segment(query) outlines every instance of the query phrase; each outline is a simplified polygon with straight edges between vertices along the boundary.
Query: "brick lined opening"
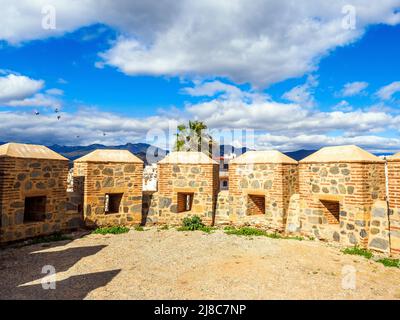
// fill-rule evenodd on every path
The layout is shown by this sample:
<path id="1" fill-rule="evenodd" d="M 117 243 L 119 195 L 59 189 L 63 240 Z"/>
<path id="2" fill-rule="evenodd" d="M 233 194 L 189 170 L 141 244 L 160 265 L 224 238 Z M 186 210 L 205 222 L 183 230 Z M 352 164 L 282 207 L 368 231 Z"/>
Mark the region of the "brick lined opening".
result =
<path id="1" fill-rule="evenodd" d="M 191 211 L 193 202 L 194 194 L 195 193 L 178 193 L 177 196 L 177 211 L 178 213 L 182 212 Z"/>
<path id="2" fill-rule="evenodd" d="M 264 215 L 265 213 L 265 196 L 261 195 L 248 195 L 248 202 L 247 211 L 247 215 Z"/>
<path id="3" fill-rule="evenodd" d="M 328 221 L 328 224 L 339 224 L 340 220 L 340 202 L 338 201 L 334 201 L 320 200 L 324 207 L 325 207 L 324 214 Z"/>
<path id="4" fill-rule="evenodd" d="M 114 214 L 119 213 L 119 210 L 121 203 L 123 195 L 123 193 L 120 193 L 116 194 L 106 194 L 105 199 L 105 214 Z"/>
<path id="5" fill-rule="evenodd" d="M 47 200 L 46 196 L 38 196 L 34 197 L 27 197 L 25 198 L 24 219 L 24 223 L 38 222 L 43 221 L 45 220 L 46 210 L 46 200 Z"/>

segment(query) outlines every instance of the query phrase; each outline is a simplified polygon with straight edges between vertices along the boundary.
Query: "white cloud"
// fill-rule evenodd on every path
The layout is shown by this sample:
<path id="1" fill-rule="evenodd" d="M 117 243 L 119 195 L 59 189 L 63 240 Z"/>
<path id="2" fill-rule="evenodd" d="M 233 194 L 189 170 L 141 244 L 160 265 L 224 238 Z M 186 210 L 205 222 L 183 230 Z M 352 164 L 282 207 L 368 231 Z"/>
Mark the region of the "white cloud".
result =
<path id="1" fill-rule="evenodd" d="M 353 111 L 353 108 L 348 101 L 344 100 L 343 100 L 340 102 L 332 108 L 335 111 L 339 111 L 348 112 Z"/>
<path id="2" fill-rule="evenodd" d="M 267 95 L 247 95 L 238 88 L 226 87 L 229 91 L 236 92 L 232 95 L 224 94 L 211 98 L 212 92 L 220 92 L 212 89 L 203 91 L 202 84 L 193 87 L 199 89 L 198 94 L 202 91 L 210 101 L 187 105 L 184 111 L 161 112 L 156 116 L 138 118 L 85 108 L 75 113 L 60 112 L 61 117 L 59 121 L 54 113 L 42 113 L 38 116 L 25 112 L 0 112 L 0 117 L 3 121 L 0 130 L 1 140 L 13 140 L 49 144 L 57 143 L 61 144 L 80 145 L 99 143 L 112 145 L 130 142 L 147 142 L 165 148 L 171 148 L 177 124 L 195 119 L 204 121 L 211 129 L 224 130 L 251 130 L 254 134 L 255 148 L 259 149 L 272 148 L 288 151 L 300 149 L 313 149 L 325 145 L 331 145 L 355 143 L 372 151 L 397 151 L 400 142 L 398 138 L 378 136 L 387 131 L 398 132 L 400 116 L 381 110 L 362 111 L 362 110 L 323 112 L 294 103 L 279 103 L 274 101 Z M 162 137 L 152 142 L 152 131 L 162 132 Z M 222 81 L 214 88 L 224 88 Z M 229 135 L 223 134 L 224 139 Z"/>
<path id="3" fill-rule="evenodd" d="M 15 73 L 8 73 L 11 71 L 4 71 L 5 76 L 0 77 L 0 106 L 19 107 L 47 107 L 60 108 L 63 102 L 58 98 L 63 95 L 63 91 L 56 88 L 46 90 L 44 94 L 39 92 L 44 88 L 45 84 L 44 80 L 38 80 L 32 79 L 26 76 Z"/>
<path id="4" fill-rule="evenodd" d="M 181 90 L 181 92 L 196 97 L 201 96 L 205 96 L 212 97 L 218 94 L 224 93 L 226 94 L 240 96 L 242 95 L 242 91 L 235 86 L 224 83 L 220 81 L 216 80 L 217 81 L 213 81 L 203 82 L 195 81 L 195 87 L 186 87 Z"/>
<path id="5" fill-rule="evenodd" d="M 37 116 L 28 112 L 20 112 L 0 111 L 0 117 L 2 121 L 0 128 L 0 136 L 2 141 L 11 141 L 31 143 L 37 143 L 49 145 L 56 143 L 70 145 L 86 145 L 94 143 L 99 143 L 111 145 L 122 144 L 129 142 L 151 142 L 164 147 L 163 142 L 165 138 L 154 141 L 150 140 L 152 135 L 145 137 L 153 130 L 174 134 L 176 133 L 176 126 L 180 119 L 167 118 L 158 116 L 154 116 L 145 118 L 131 118 L 121 115 L 106 112 L 102 112 L 94 108 L 81 108 L 77 113 L 70 113 L 62 112 L 58 114 L 50 113 L 42 113 Z M 58 120 L 57 115 L 62 117 Z"/>
<path id="6" fill-rule="evenodd" d="M 302 149 L 311 150 L 327 146 L 333 146 L 355 144 L 372 152 L 381 153 L 391 153 L 399 151 L 400 139 L 397 138 L 383 137 L 371 135 L 366 135 L 354 137 L 338 136 L 330 136 L 321 134 L 317 135 L 310 135 L 304 134 L 296 136 L 289 136 L 265 134 L 257 137 L 257 144 L 260 149 L 279 149 L 283 151 L 293 151 Z"/>
<path id="7" fill-rule="evenodd" d="M 341 92 L 340 95 L 343 97 L 350 97 L 366 93 L 363 91 L 370 85 L 366 82 L 352 82 L 344 85 L 344 87 Z"/>
<path id="8" fill-rule="evenodd" d="M 0 103 L 27 98 L 37 92 L 43 88 L 44 84 L 43 80 L 35 80 L 25 76 L 13 74 L 9 74 L 0 78 Z"/>
<path id="9" fill-rule="evenodd" d="M 377 95 L 380 99 L 384 100 L 388 100 L 392 99 L 393 95 L 399 92 L 400 92 L 400 81 L 398 81 L 390 84 L 381 88 L 377 93 Z"/>
<path id="10" fill-rule="evenodd" d="M 399 6 L 399 0 L 382 0 L 378 2 L 366 2 L 362 0 L 353 0 L 351 4 L 356 8 L 357 29 L 347 31 L 342 25 L 342 21 L 345 17 L 341 8 L 349 3 L 344 0 L 333 1 L 313 0 L 300 3 L 289 0 L 261 0 L 247 1 L 243 0 L 199 1 L 169 0 L 132 1 L 92 0 L 81 1 L 53 0 L 22 0 L 17 2 L 10 0 L 2 0 L 2 27 L 0 31 L 0 38 L 13 43 L 58 35 L 96 22 L 105 23 L 119 30 L 121 35 L 109 50 L 102 54 L 105 63 L 116 67 L 127 74 L 134 75 L 198 76 L 207 78 L 216 76 L 229 78 L 236 83 L 249 82 L 257 86 L 264 86 L 290 78 L 301 76 L 316 69 L 319 59 L 333 49 L 350 43 L 358 39 L 368 25 L 379 23 L 396 24 L 400 22 L 400 15 L 393 10 Z M 47 3 L 55 6 L 57 14 L 57 30 L 45 30 L 41 28 L 41 7 Z"/>
<path id="11" fill-rule="evenodd" d="M 287 100 L 301 105 L 307 107 L 311 107 L 315 106 L 314 90 L 318 85 L 317 79 L 313 76 L 309 76 L 306 83 L 302 85 L 299 85 L 293 88 L 289 91 L 283 94 L 282 98 Z"/>
<path id="12" fill-rule="evenodd" d="M 60 89 L 56 88 L 54 88 L 46 90 L 46 93 L 50 95 L 60 96 L 64 95 L 64 91 Z"/>
<path id="13" fill-rule="evenodd" d="M 13 107 L 45 107 L 60 108 L 62 104 L 62 102 L 57 98 L 48 94 L 37 93 L 34 96 L 27 98 L 19 100 L 12 100 L 6 103 L 5 104 L 5 105 Z"/>
<path id="14" fill-rule="evenodd" d="M 60 78 L 56 81 L 60 84 L 68 84 L 68 81 L 64 80 L 66 79 Z"/>

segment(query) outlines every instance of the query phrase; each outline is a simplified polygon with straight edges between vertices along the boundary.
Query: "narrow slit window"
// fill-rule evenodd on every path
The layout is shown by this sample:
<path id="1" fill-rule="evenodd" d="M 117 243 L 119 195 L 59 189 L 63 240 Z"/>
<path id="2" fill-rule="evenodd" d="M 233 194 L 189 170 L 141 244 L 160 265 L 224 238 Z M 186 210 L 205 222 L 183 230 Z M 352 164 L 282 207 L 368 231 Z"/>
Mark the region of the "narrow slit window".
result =
<path id="1" fill-rule="evenodd" d="M 321 200 L 322 205 L 323 203 L 324 209 L 324 214 L 326 218 L 327 218 L 328 224 L 339 224 L 340 220 L 340 202 L 338 201 L 333 201 Z"/>
<path id="2" fill-rule="evenodd" d="M 178 209 L 178 213 L 181 212 L 191 211 L 192 209 L 194 194 L 192 193 L 178 193 L 177 205 Z"/>
<path id="3" fill-rule="evenodd" d="M 120 212 L 120 208 L 122 199 L 123 197 L 123 193 L 119 193 L 117 194 L 106 194 L 105 197 L 105 206 L 104 204 L 105 210 L 105 214 L 116 214 Z"/>
<path id="4" fill-rule="evenodd" d="M 46 196 L 37 196 L 35 197 L 26 197 L 25 199 L 24 216 L 24 223 L 40 222 L 45 220 L 46 218 L 46 200 L 47 200 Z"/>
<path id="5" fill-rule="evenodd" d="M 265 196 L 263 195 L 248 195 L 247 210 L 247 215 L 264 215 L 265 213 Z"/>

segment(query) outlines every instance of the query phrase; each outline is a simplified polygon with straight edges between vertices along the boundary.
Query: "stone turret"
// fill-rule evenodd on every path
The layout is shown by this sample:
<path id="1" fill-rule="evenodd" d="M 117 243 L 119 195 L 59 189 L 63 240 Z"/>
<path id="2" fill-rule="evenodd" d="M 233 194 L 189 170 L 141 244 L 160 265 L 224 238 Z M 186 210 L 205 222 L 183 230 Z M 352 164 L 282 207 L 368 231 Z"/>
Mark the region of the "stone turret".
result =
<path id="1" fill-rule="evenodd" d="M 68 160 L 45 146 L 13 143 L 1 145 L 0 147 L 0 243 L 49 234 L 60 231 L 63 223 L 67 198 L 67 188 Z"/>
<path id="2" fill-rule="evenodd" d="M 370 153 L 354 145 L 334 147 L 325 147 L 299 162 L 300 198 L 300 216 L 302 232 L 323 239 L 336 241 L 348 245 L 360 245 L 366 247 L 368 243 L 372 210 L 374 205 L 378 201 L 385 200 L 385 188 L 384 161 Z"/>
<path id="3" fill-rule="evenodd" d="M 172 152 L 158 163 L 158 202 L 157 207 L 158 221 L 162 223 L 173 224 L 180 224 L 183 218 L 187 216 L 197 215 L 201 217 L 204 222 L 210 224 L 213 222 L 216 201 L 219 185 L 219 164 L 201 152 Z"/>
<path id="4" fill-rule="evenodd" d="M 230 182 L 229 188 L 230 202 L 230 215 L 229 219 L 232 224 L 249 224 L 277 230 L 283 230 L 285 225 L 287 212 L 291 195 L 298 193 L 298 180 L 297 161 L 294 160 L 278 151 L 270 150 L 272 151 L 249 151 L 230 162 L 229 172 Z"/>
<path id="5" fill-rule="evenodd" d="M 74 161 L 74 177 L 83 177 L 84 191 L 84 215 L 85 223 L 90 226 L 121 225 L 137 224 L 141 223 L 142 215 L 142 197 L 143 161 L 127 150 L 95 150 L 87 155 Z"/>

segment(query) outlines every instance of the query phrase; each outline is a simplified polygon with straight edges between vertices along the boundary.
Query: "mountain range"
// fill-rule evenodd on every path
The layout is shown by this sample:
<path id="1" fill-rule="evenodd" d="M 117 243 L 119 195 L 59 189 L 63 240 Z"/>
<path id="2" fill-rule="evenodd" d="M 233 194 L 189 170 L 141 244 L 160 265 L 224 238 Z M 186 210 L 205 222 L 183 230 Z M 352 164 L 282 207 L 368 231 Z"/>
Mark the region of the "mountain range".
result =
<path id="1" fill-rule="evenodd" d="M 141 159 L 147 164 L 148 164 L 146 157 L 146 155 L 148 148 L 153 148 L 151 154 L 162 156 L 169 152 L 165 150 L 145 143 L 126 143 L 128 144 L 113 146 L 108 146 L 101 144 L 94 144 L 86 146 L 63 146 L 55 144 L 55 145 L 48 146 L 50 149 L 62 155 L 72 161 L 89 153 L 97 149 L 111 149 L 128 150 L 137 156 Z M 229 145 L 220 145 L 220 155 L 231 153 L 235 153 L 237 156 L 251 149 L 245 147 L 241 148 L 237 148 L 233 146 Z M 290 152 L 286 152 L 285 154 L 290 157 L 298 161 L 303 159 L 318 150 L 302 150 Z M 377 154 L 378 157 L 381 154 Z M 3 144 L 1 141 L 0 145 Z"/>
<path id="2" fill-rule="evenodd" d="M 62 155 L 72 161 L 85 155 L 97 149 L 111 149 L 128 150 L 137 156 L 142 159 L 147 165 L 146 154 L 149 147 L 155 148 L 152 150 L 152 154 L 158 155 L 162 156 L 168 153 L 166 150 L 149 145 L 151 144 L 141 143 L 128 143 L 123 145 L 109 146 L 101 144 L 94 144 L 86 146 L 64 146 L 56 144 L 54 145 L 48 146 L 50 149 Z M 237 155 L 244 153 L 250 149 L 244 147 L 242 148 L 237 148 L 233 146 L 229 145 L 220 145 L 220 156 L 230 153 L 234 153 Z M 299 150 L 297 151 L 284 153 L 295 160 L 300 160 L 311 154 L 317 150 Z M 0 142 L 0 145 L 4 143 Z"/>

